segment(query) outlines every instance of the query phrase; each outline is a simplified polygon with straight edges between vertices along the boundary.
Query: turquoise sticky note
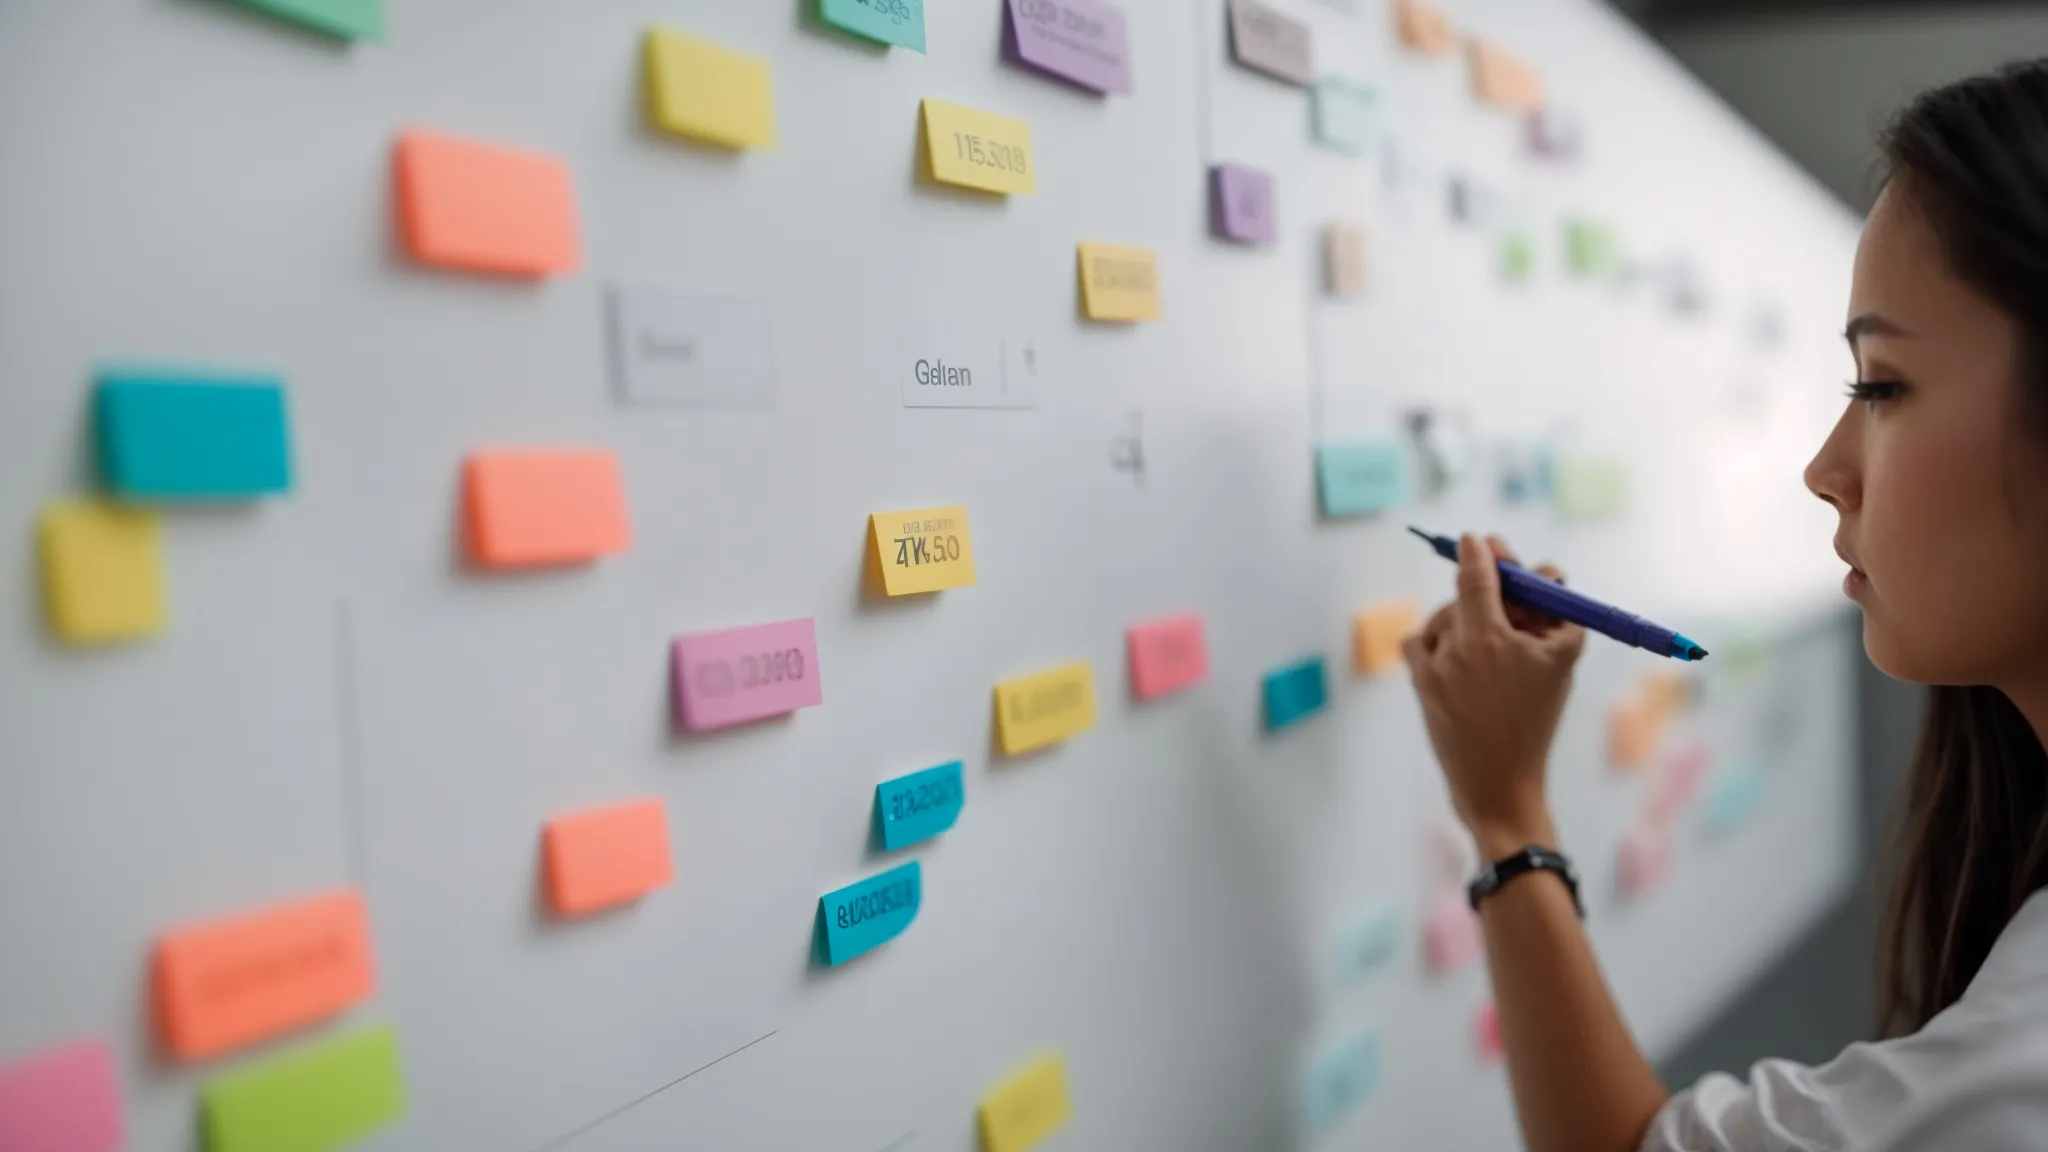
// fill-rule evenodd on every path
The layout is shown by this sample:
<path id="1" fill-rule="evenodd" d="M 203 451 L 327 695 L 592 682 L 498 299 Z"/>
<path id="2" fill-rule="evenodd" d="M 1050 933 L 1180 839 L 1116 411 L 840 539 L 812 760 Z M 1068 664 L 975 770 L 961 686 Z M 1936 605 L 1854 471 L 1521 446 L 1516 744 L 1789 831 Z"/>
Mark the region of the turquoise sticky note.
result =
<path id="1" fill-rule="evenodd" d="M 1399 921 L 1393 908 L 1384 904 L 1374 904 L 1338 933 L 1333 956 L 1333 972 L 1338 985 L 1354 983 L 1384 968 L 1397 955 L 1400 936 Z"/>
<path id="2" fill-rule="evenodd" d="M 403 1114 L 405 1102 L 396 1031 L 389 1026 L 376 1026 L 306 1047 L 212 1079 L 200 1093 L 207 1152 L 328 1152 L 351 1147 Z"/>
<path id="3" fill-rule="evenodd" d="M 884 850 L 896 850 L 934 837 L 951 829 L 957 820 L 964 803 L 963 764 L 956 761 L 883 782 L 877 786 L 874 805 L 874 822 L 877 840 Z"/>
<path id="4" fill-rule="evenodd" d="M 924 0 L 818 0 L 820 17 L 827 23 L 841 30 L 866 39 L 905 48 L 921 53 L 926 52 Z"/>
<path id="5" fill-rule="evenodd" d="M 826 965 L 840 965 L 891 940 L 902 933 L 916 917 L 921 903 L 921 868 L 916 860 L 821 897 L 817 916 L 820 957 Z"/>
<path id="6" fill-rule="evenodd" d="M 1275 731 L 1292 725 L 1322 709 L 1327 703 L 1327 675 L 1324 658 L 1317 656 L 1269 673 L 1265 678 L 1263 686 L 1265 722 L 1268 731 Z"/>
<path id="7" fill-rule="evenodd" d="M 1380 1071 L 1380 1040 L 1377 1031 L 1365 1030 L 1332 1047 L 1317 1057 L 1310 1066 L 1305 1083 L 1304 1107 L 1308 1130 L 1312 1132 L 1330 1127 L 1372 1095 L 1377 1089 Z"/>
<path id="8" fill-rule="evenodd" d="M 384 31 L 383 0 L 235 0 L 242 5 L 299 24 L 325 34 L 346 39 L 382 40 Z"/>
<path id="9" fill-rule="evenodd" d="M 292 483 L 287 411 L 283 383 L 275 377 L 108 371 L 99 374 L 94 401 L 95 434 L 102 480 L 121 497 L 144 500 L 234 500 L 287 491 Z"/>
<path id="10" fill-rule="evenodd" d="M 1729 831 L 1749 820 L 1762 805 L 1765 797 L 1766 781 L 1762 773 L 1751 765 L 1738 765 L 1718 774 L 1710 787 L 1702 815 L 1705 827 L 1711 832 L 1720 833 Z"/>
<path id="11" fill-rule="evenodd" d="M 1329 517 L 1350 517 L 1379 512 L 1398 505 L 1408 500 L 1408 462 L 1405 448 L 1398 439 L 1321 445 L 1317 449 L 1316 468 L 1323 513 Z"/>
<path id="12" fill-rule="evenodd" d="M 1330 77 L 1320 80 L 1313 90 L 1312 115 L 1313 132 L 1317 142 L 1335 149 L 1356 155 L 1370 154 L 1375 142 L 1377 96 L 1371 89 L 1341 78 Z"/>

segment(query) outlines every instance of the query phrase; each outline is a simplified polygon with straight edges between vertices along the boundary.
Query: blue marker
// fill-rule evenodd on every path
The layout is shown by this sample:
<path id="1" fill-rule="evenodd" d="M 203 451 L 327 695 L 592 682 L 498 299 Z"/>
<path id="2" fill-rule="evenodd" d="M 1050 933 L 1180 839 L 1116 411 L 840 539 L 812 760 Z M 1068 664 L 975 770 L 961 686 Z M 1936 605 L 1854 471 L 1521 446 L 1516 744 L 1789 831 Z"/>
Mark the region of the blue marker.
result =
<path id="1" fill-rule="evenodd" d="M 1562 584 L 1506 560 L 1497 563 L 1504 599 L 1582 626 L 1627 644 L 1688 662 L 1704 659 L 1709 652 L 1685 636 L 1565 588 Z M 1431 535 L 1411 526 L 1410 531 L 1428 542 L 1439 555 L 1455 562 L 1458 557 L 1458 542 L 1448 537 Z"/>

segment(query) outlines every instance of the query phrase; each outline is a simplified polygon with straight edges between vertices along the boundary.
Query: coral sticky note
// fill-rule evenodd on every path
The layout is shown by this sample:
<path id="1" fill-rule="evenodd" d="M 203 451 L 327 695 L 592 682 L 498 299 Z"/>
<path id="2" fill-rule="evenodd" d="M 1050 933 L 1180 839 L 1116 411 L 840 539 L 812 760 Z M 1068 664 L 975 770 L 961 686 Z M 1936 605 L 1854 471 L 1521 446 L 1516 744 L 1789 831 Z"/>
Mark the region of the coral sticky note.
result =
<path id="1" fill-rule="evenodd" d="M 148 511 L 88 501 L 68 501 L 46 506 L 39 519 L 38 530 L 45 604 L 50 628 L 60 638 L 72 644 L 95 644 L 139 638 L 162 629 L 166 615 L 158 516 Z"/>
<path id="2" fill-rule="evenodd" d="M 976 583 L 972 540 L 964 506 L 877 512 L 869 520 L 869 576 L 886 596 L 917 595 Z"/>
<path id="3" fill-rule="evenodd" d="M 1110 322 L 1131 322 L 1158 319 L 1162 310 L 1156 255 L 1150 249 L 1084 242 L 1077 246 L 1077 255 L 1083 311 L 1090 320 Z"/>
<path id="4" fill-rule="evenodd" d="M 1322 710 L 1328 702 L 1327 673 L 1324 659 L 1318 655 L 1268 673 L 1262 682 L 1262 698 L 1265 727 L 1269 732 L 1284 729 L 1300 722 Z"/>
<path id="5" fill-rule="evenodd" d="M 1619 882 L 1622 893 L 1633 896 L 1643 895 L 1661 886 L 1667 881 L 1675 860 L 1675 841 L 1670 829 L 1644 822 L 1626 833 L 1620 846 L 1618 866 Z"/>
<path id="6" fill-rule="evenodd" d="M 180 927 L 159 938 L 153 958 L 154 1005 L 163 1048 L 185 1060 L 204 1059 L 271 1037 L 336 1014 L 370 996 L 374 983 L 369 924 L 363 897 L 353 889 L 343 889 L 229 918 Z"/>
<path id="7" fill-rule="evenodd" d="M 94 420 L 100 471 L 105 484 L 125 498 L 145 500 L 237 500 L 287 491 L 292 483 L 287 416 L 283 382 L 274 376 L 111 369 L 99 372 L 94 395 Z"/>
<path id="8" fill-rule="evenodd" d="M 202 1124 L 208 1152 L 333 1152 L 358 1145 L 363 1139 L 399 1118 L 405 1110 L 405 1092 L 396 1031 L 386 1024 L 356 1031 L 212 1079 L 201 1091 Z"/>
<path id="9" fill-rule="evenodd" d="M 673 867 L 665 805 L 660 798 L 644 798 L 562 814 L 547 821 L 543 833 L 543 874 L 550 907 L 557 915 L 574 917 L 635 900 L 673 881 Z"/>
<path id="10" fill-rule="evenodd" d="M 817 0 L 819 15 L 827 24 L 864 39 L 905 48 L 921 53 L 926 51 L 926 35 L 924 15 L 924 0 Z"/>
<path id="11" fill-rule="evenodd" d="M 1055 744 L 1094 727 L 1096 720 L 1096 705 L 1091 666 L 1085 659 L 1039 673 L 1007 679 L 995 685 L 995 703 L 999 741 L 1005 755 L 1016 756 Z"/>
<path id="12" fill-rule="evenodd" d="M 1443 54 L 1453 51 L 1457 44 L 1457 34 L 1444 14 L 1434 6 L 1421 0 L 1396 0 L 1395 11 L 1398 36 L 1403 44 L 1413 50 L 1428 54 Z"/>
<path id="13" fill-rule="evenodd" d="M 874 804 L 874 823 L 877 841 L 886 852 L 921 843 L 953 828 L 964 805 L 963 764 L 959 760 L 890 780 L 877 785 Z"/>
<path id="14" fill-rule="evenodd" d="M 240 4 L 334 37 L 349 39 L 382 40 L 384 31 L 383 0 L 235 0 Z"/>
<path id="15" fill-rule="evenodd" d="M 402 240 L 409 257 L 422 264 L 459 271 L 532 278 L 572 271 L 581 259 L 574 192 L 569 170 L 559 159 L 544 153 L 425 130 L 409 130 L 400 136 L 394 151 L 395 196 Z"/>
<path id="16" fill-rule="evenodd" d="M 941 183 L 1002 195 L 1033 193 L 1036 186 L 1036 168 L 1032 153 L 1031 129 L 1027 122 L 928 97 L 921 104 L 928 160 L 933 178 Z"/>
<path id="17" fill-rule="evenodd" d="M 104 1040 L 90 1040 L 38 1052 L 0 1066 L 0 1152 L 119 1152 L 125 1138 L 125 1122 L 112 1049 Z"/>
<path id="18" fill-rule="evenodd" d="M 1496 1002 L 1488 1001 L 1475 1013 L 1474 1024 L 1475 1045 L 1481 1062 L 1488 1065 L 1499 1064 L 1504 1058 L 1505 1052 Z"/>
<path id="19" fill-rule="evenodd" d="M 657 126 L 671 133 L 731 149 L 762 149 L 775 143 L 776 129 L 772 69 L 765 59 L 732 50 L 669 28 L 651 27 L 643 35 L 645 92 L 649 116 Z"/>
<path id="20" fill-rule="evenodd" d="M 915 919 L 921 907 L 922 888 L 921 865 L 915 860 L 821 897 L 817 915 L 819 956 L 828 967 L 843 964 L 901 935 Z"/>
<path id="21" fill-rule="evenodd" d="M 1304 1110 L 1308 1130 L 1314 1132 L 1329 1127 L 1348 1114 L 1377 1090 L 1380 1076 L 1380 1039 L 1377 1031 L 1367 1030 L 1353 1035 L 1321 1053 L 1310 1065 L 1305 1086 Z"/>
<path id="22" fill-rule="evenodd" d="M 1151 700 L 1183 690 L 1206 679 L 1209 671 L 1208 653 L 1203 623 L 1200 615 L 1188 614 L 1134 625 L 1126 633 L 1132 692 L 1137 700 Z"/>
<path id="23" fill-rule="evenodd" d="M 1407 501 L 1409 494 L 1409 467 L 1406 447 L 1397 439 L 1322 444 L 1316 448 L 1316 473 L 1323 514 L 1332 518 L 1361 516 L 1383 511 Z"/>
<path id="24" fill-rule="evenodd" d="M 1423 929 L 1426 964 L 1432 972 L 1447 973 L 1464 967 L 1478 958 L 1483 948 L 1483 931 L 1479 920 L 1462 893 L 1448 893 L 1436 900 L 1427 914 Z"/>
<path id="25" fill-rule="evenodd" d="M 1064 1060 L 1057 1051 L 1040 1054 L 1004 1078 L 982 1097 L 978 1110 L 982 1152 L 1031 1152 L 1067 1125 L 1072 1109 Z"/>
<path id="26" fill-rule="evenodd" d="M 1210 180 L 1211 229 L 1218 238 L 1245 245 L 1269 245 L 1277 239 L 1277 192 L 1274 177 L 1268 171 L 1237 163 L 1225 162 L 1212 166 Z"/>
<path id="27" fill-rule="evenodd" d="M 1620 770 L 1636 769 L 1648 764 L 1656 746 L 1661 727 L 1659 718 L 1638 701 L 1629 700 L 1614 705 L 1609 712 L 1608 743 L 1610 767 Z"/>
<path id="28" fill-rule="evenodd" d="M 1529 65 L 1497 45 L 1482 39 L 1474 39 L 1470 46 L 1470 63 L 1474 94 L 1482 101 L 1516 112 L 1535 112 L 1543 106 L 1544 94 L 1541 80 Z"/>
<path id="29" fill-rule="evenodd" d="M 822 685 L 813 618 L 802 619 L 680 636 L 672 646 L 675 713 L 681 727 L 692 732 L 710 731 L 822 704 Z"/>
<path id="30" fill-rule="evenodd" d="M 462 481 L 467 553 L 472 563 L 485 569 L 508 569 L 583 563 L 627 549 L 631 538 L 623 481 L 617 460 L 609 451 L 582 449 L 499 449 L 474 452 L 466 459 Z"/>
<path id="31" fill-rule="evenodd" d="M 1404 661 L 1402 645 L 1407 636 L 1414 631 L 1419 614 L 1418 605 L 1413 601 L 1400 601 L 1380 605 L 1354 616 L 1353 629 L 1354 670 L 1363 675 L 1380 675 L 1402 665 Z"/>
<path id="32" fill-rule="evenodd" d="M 1353 223 L 1333 222 L 1324 226 L 1322 236 L 1324 287 L 1327 295 L 1337 298 L 1354 298 L 1365 294 L 1368 280 L 1368 237 L 1364 228 Z"/>

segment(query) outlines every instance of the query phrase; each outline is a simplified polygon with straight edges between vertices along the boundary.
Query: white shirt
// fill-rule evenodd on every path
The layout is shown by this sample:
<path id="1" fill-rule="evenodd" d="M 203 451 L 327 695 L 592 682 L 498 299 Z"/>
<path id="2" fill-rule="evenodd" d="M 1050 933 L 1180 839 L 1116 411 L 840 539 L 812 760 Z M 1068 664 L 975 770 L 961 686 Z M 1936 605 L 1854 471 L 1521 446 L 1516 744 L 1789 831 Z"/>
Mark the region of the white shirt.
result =
<path id="1" fill-rule="evenodd" d="M 1910 1037 L 1851 1045 L 1829 1064 L 1810 1068 L 1774 1058 L 1754 1065 L 1746 1083 L 1726 1074 L 1712 1074 L 1670 1100 L 1646 1134 L 1642 1152 L 1880 1152 L 2048 1149 L 2048 891 L 2031 896 L 2003 932 L 1962 998 Z"/>

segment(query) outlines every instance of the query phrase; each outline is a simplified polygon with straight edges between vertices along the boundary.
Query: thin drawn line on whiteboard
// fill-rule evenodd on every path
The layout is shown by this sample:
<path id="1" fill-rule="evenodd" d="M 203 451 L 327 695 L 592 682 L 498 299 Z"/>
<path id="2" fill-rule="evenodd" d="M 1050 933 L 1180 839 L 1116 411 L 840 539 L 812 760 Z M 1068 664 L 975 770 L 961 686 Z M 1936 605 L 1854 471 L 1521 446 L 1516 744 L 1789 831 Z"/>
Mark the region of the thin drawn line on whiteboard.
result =
<path id="1" fill-rule="evenodd" d="M 337 661 L 338 735 L 342 776 L 341 780 L 348 870 L 358 886 L 367 887 L 367 833 L 365 821 L 364 786 L 361 749 L 360 714 L 356 675 L 356 657 L 351 605 L 345 597 L 336 600 L 334 624 Z"/>
<path id="2" fill-rule="evenodd" d="M 1205 169 L 1216 162 L 1213 122 L 1212 70 L 1220 65 L 1219 61 L 1211 59 L 1209 52 L 1210 0 L 1194 0 L 1192 7 L 1196 15 L 1196 113 Z"/>
<path id="3" fill-rule="evenodd" d="M 557 1136 L 535 1147 L 531 1152 L 544 1152 L 561 1147 L 706 1070 L 751 1048 L 778 1034 L 779 1029 L 772 1031 L 678 1077 L 563 1134 Z"/>
<path id="4" fill-rule="evenodd" d="M 916 1141 L 921 1134 L 921 1130 L 913 1130 L 906 1133 L 882 1148 L 877 1152 L 900 1152 Z"/>
<path id="5" fill-rule="evenodd" d="M 1326 351 L 1322 338 L 1323 326 L 1320 320 L 1321 310 L 1320 302 L 1311 298 L 1306 311 L 1307 352 L 1306 369 L 1308 380 L 1308 415 L 1312 441 L 1319 441 L 1324 433 L 1324 422 L 1327 406 L 1327 374 Z"/>

